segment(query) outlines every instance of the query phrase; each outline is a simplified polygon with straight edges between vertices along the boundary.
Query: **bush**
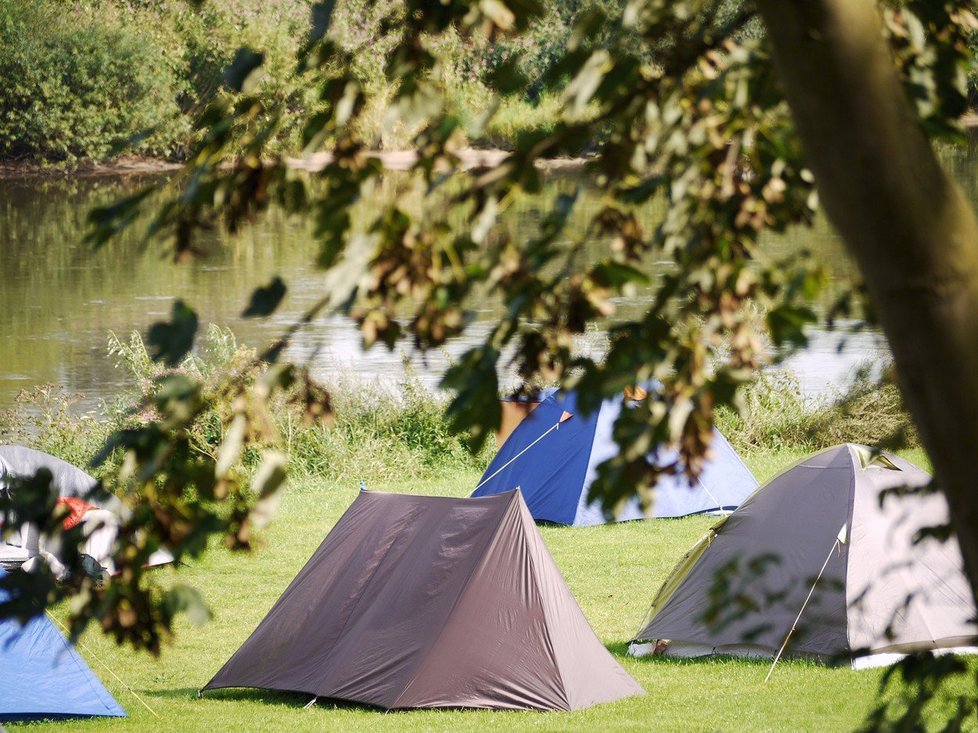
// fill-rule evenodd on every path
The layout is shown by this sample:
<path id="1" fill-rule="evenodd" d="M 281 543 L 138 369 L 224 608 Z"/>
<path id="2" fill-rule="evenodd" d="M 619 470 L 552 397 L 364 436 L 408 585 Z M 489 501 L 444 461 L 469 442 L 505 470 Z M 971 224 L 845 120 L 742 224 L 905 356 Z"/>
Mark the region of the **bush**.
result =
<path id="1" fill-rule="evenodd" d="M 286 100 L 292 108 L 303 105 L 305 90 L 294 82 L 294 54 L 308 27 L 309 9 L 305 3 L 283 0 L 204 3 L 199 9 L 184 0 L 85 0 L 69 4 L 54 0 L 0 0 L 0 155 L 0 159 L 29 159 L 72 162 L 80 158 L 105 159 L 123 152 L 156 157 L 181 157 L 192 143 L 192 120 L 220 90 L 223 70 L 242 44 L 264 52 L 266 73 L 258 92 Z M 297 138 L 297 133 L 287 125 L 282 139 Z"/>
<path id="2" fill-rule="evenodd" d="M 110 422 L 97 412 L 79 412 L 76 407 L 78 397 L 68 394 L 63 388 L 53 385 L 40 385 L 19 392 L 14 409 L 0 416 L 0 442 L 27 445 L 59 457 L 81 467 L 86 467 L 103 443 L 111 428 Z"/>
<path id="3" fill-rule="evenodd" d="M 335 480 L 387 481 L 394 479 L 427 479 L 467 470 L 482 471 L 488 463 L 489 452 L 474 456 L 468 451 L 463 437 L 451 434 L 445 416 L 446 396 L 432 393 L 407 366 L 402 379 L 396 386 L 341 376 L 327 384 L 336 410 L 332 424 L 304 425 L 299 409 L 281 400 L 272 407 L 273 421 L 289 457 L 289 473 Z M 213 387 L 231 370 L 240 370 L 253 360 L 255 352 L 239 346 L 230 330 L 212 325 L 200 340 L 196 354 L 189 357 L 174 370 L 152 360 L 138 332 L 123 340 L 112 334 L 109 338 L 109 351 L 132 378 L 132 387 L 112 404 L 103 406 L 100 414 L 78 414 L 72 407 L 78 400 L 54 387 L 42 387 L 23 392 L 14 410 L 0 417 L 0 442 L 17 442 L 31 445 L 82 466 L 87 465 L 111 431 L 143 424 L 154 416 L 151 408 L 144 408 L 144 398 L 155 390 L 160 378 L 177 371 L 202 382 L 206 408 L 192 426 L 190 437 L 194 451 L 214 457 L 230 418 L 230 406 L 214 397 Z M 251 471 L 257 466 L 257 453 L 243 456 L 244 466 Z"/>
<path id="4" fill-rule="evenodd" d="M 111 13 L 102 15 L 50 0 L 0 0 L 0 127 L 0 158 L 34 157 L 62 161 L 80 157 L 105 158 L 124 140 L 149 127 L 161 128 L 140 143 L 139 150 L 147 154 L 168 155 L 176 129 L 182 127 L 176 102 L 180 83 L 167 61 L 167 51 L 138 28 L 130 28 L 121 16 Z"/>
<path id="5" fill-rule="evenodd" d="M 445 415 L 447 398 L 433 393 L 422 384 L 414 373 L 405 367 L 404 377 L 397 386 L 351 378 L 336 379 L 327 385 L 334 398 L 335 420 L 331 426 L 300 427 L 295 416 L 284 413 L 280 428 L 286 438 L 291 470 L 295 473 L 332 479 L 380 481 L 420 479 L 449 475 L 461 470 L 482 471 L 488 463 L 489 453 L 471 456 L 462 437 L 451 433 Z"/>
<path id="6" fill-rule="evenodd" d="M 793 375 L 782 372 L 765 373 L 743 391 L 741 412 L 723 409 L 717 413 L 717 426 L 734 447 L 740 451 L 790 449 L 816 450 L 848 442 L 891 448 L 911 447 L 918 444 L 917 433 L 897 387 L 893 382 L 872 379 L 868 370 L 861 370 L 848 389 L 829 400 L 811 401 L 802 395 L 797 379 Z"/>
<path id="7" fill-rule="evenodd" d="M 224 69 L 241 45 L 265 53 L 264 76 L 256 91 L 270 102 L 283 103 L 287 111 L 271 148 L 296 151 L 304 112 L 315 108 L 316 89 L 295 76 L 295 51 L 306 35 L 309 22 L 309 4 L 295 0 L 231 0 L 198 4 L 180 0 L 78 0 L 69 4 L 56 0 L 0 0 L 0 158 L 72 162 L 84 158 L 102 160 L 124 152 L 155 157 L 185 157 L 193 141 L 193 120 L 219 92 Z M 569 40 L 576 15 L 599 6 L 612 16 L 620 12 L 621 0 L 576 0 L 568 3 L 546 0 L 545 14 L 524 37 L 477 42 L 449 33 L 430 41 L 431 50 L 442 62 L 438 67 L 447 107 L 472 129 L 474 142 L 508 146 L 519 133 L 551 129 L 563 111 L 555 91 L 564 80 L 542 80 Z M 397 32 L 381 33 L 381 19 L 401 6 L 394 0 L 349 0 L 336 6 L 331 33 L 355 57 L 355 71 L 370 98 L 359 131 L 371 145 L 388 149 L 408 146 L 423 122 L 410 129 L 388 125 L 387 105 L 391 95 L 384 69 Z M 528 88 L 506 99 L 498 117 L 485 132 L 471 124 L 481 119 L 492 97 L 488 83 L 495 69 L 518 58 Z M 598 43 L 616 28 L 609 22 L 602 33 L 588 41 Z"/>

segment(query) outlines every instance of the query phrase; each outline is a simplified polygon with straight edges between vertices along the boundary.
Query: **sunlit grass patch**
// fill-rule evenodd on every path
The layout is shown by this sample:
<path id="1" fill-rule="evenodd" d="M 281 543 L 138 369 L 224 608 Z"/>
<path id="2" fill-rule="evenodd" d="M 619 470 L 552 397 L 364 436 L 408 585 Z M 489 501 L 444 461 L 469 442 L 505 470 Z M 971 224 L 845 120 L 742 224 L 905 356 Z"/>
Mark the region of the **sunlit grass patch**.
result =
<path id="1" fill-rule="evenodd" d="M 657 588 L 677 560 L 714 520 L 708 517 L 626 523 L 588 528 L 542 527 L 541 532 L 564 577 L 599 637 L 646 691 L 647 695 L 572 713 L 506 713 L 483 711 L 412 711 L 388 713 L 367 707 L 327 701 L 305 710 L 306 696 L 243 690 L 209 693 L 199 700 L 195 694 L 245 640 L 355 497 L 359 484 L 353 477 L 333 482 L 309 477 L 297 479 L 286 493 L 276 519 L 262 537 L 261 547 L 251 554 L 234 554 L 216 547 L 199 562 L 176 571 L 164 569 L 159 577 L 165 584 L 177 579 L 202 589 L 215 617 L 201 628 L 181 619 L 172 645 L 157 659 L 121 648 L 93 629 L 84 636 L 82 654 L 131 716 L 127 719 L 41 724 L 35 729 L 102 731 L 145 730 L 201 731 L 231 728 L 252 730 L 501 731 L 524 730 L 635 730 L 814 731 L 855 729 L 875 703 L 882 670 L 856 672 L 790 659 L 780 663 L 770 683 L 763 682 L 768 666 L 762 662 L 723 658 L 706 660 L 634 659 L 623 655 L 628 638 L 636 631 Z M 465 497 L 478 480 L 478 470 L 464 470 L 437 478 L 368 482 L 368 489 Z M 787 466 L 797 458 L 794 450 L 750 455 L 748 463 L 761 479 Z M 159 722 L 95 659 L 101 659 L 162 717 Z"/>

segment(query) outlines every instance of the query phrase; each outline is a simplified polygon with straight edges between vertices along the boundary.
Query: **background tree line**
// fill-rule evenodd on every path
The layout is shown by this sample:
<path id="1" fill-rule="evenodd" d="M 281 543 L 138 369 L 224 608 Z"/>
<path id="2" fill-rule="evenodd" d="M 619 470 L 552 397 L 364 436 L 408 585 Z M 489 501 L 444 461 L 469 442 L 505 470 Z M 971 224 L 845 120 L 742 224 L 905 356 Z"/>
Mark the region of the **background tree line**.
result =
<path id="1" fill-rule="evenodd" d="M 309 5 L 304 0 L 235 0 L 219 3 L 194 3 L 187 0 L 84 0 L 68 4 L 55 0 L 0 0 L 0 151 L 0 159 L 71 163 L 80 159 L 100 161 L 126 155 L 184 160 L 195 142 L 194 120 L 220 88 L 223 71 L 241 45 L 263 52 L 265 73 L 259 89 L 269 102 L 282 101 L 295 117 L 276 136 L 280 149 L 294 148 L 300 141 L 300 119 L 318 105 L 307 80 L 295 71 L 294 57 L 307 31 Z M 560 118 L 559 92 L 569 81 L 567 75 L 549 75 L 569 43 L 576 19 L 596 9 L 607 19 L 588 39 L 588 45 L 602 46 L 613 36 L 627 35 L 620 22 L 624 0 L 547 0 L 524 34 L 472 44 L 451 31 L 437 38 L 437 53 L 446 60 L 439 80 L 451 109 L 470 122 L 484 111 L 492 96 L 492 74 L 513 61 L 526 81 L 503 98 L 501 108 L 485 128 L 471 134 L 471 143 L 511 148 L 521 133 L 551 130 Z M 372 93 L 371 109 L 358 120 L 363 136 L 382 149 L 410 146 L 413 130 L 404 127 L 384 128 L 384 108 L 393 95 L 384 67 L 395 40 L 395 29 L 382 27 L 382 19 L 398 5 L 389 1 L 349 0 L 338 3 L 333 21 L 340 44 L 353 55 L 355 74 Z M 732 16 L 741 5 L 740 0 L 724 0 L 720 15 Z M 971 71 L 968 82 L 971 101 L 978 100 L 978 73 Z M 740 33 L 758 36 L 764 29 L 756 19 Z M 648 55 L 656 53 L 632 39 L 631 47 Z"/>

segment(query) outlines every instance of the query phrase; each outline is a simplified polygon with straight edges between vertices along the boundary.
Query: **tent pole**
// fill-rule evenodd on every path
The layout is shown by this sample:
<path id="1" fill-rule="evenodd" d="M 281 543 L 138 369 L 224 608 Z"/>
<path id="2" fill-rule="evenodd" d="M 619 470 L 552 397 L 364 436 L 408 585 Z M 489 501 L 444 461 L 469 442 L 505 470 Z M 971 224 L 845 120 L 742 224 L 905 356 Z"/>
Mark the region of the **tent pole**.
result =
<path id="1" fill-rule="evenodd" d="M 315 705 L 318 700 L 318 696 L 314 696 L 304 707 L 304 709 L 308 709 Z"/>
<path id="2" fill-rule="evenodd" d="M 522 450 L 506 463 L 491 474 L 478 484 L 472 492 L 476 491 L 510 465 L 551 432 L 559 428 L 559 425 L 569 419 L 569 414 L 565 411 L 559 420 L 555 424 Z"/>
<path id="3" fill-rule="evenodd" d="M 790 638 L 795 631 L 798 623 L 813 594 L 817 584 L 821 577 L 837 546 L 846 542 L 846 525 L 843 525 L 835 541 L 832 545 L 814 582 L 813 583 L 803 604 L 774 659 L 764 682 L 768 682 Z"/>

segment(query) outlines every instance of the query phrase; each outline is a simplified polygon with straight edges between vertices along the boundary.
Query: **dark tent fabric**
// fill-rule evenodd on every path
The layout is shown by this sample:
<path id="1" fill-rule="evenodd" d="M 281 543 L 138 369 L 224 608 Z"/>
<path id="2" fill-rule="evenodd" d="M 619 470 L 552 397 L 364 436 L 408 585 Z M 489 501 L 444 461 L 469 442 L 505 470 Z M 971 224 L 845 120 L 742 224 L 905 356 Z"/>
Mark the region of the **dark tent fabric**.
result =
<path id="1" fill-rule="evenodd" d="M 46 615 L 39 615 L 23 626 L 14 618 L 0 620 L 0 722 L 22 721 L 64 717 L 90 717 L 94 716 L 125 717 L 125 713 L 65 638 Z M 10 602 L 10 592 L 0 587 L 0 604 Z M 0 568 L 0 580 L 7 574 Z"/>
<path id="2" fill-rule="evenodd" d="M 920 529 L 947 523 L 947 505 L 941 494 L 881 495 L 884 491 L 904 486 L 919 487 L 930 483 L 930 475 L 899 457 L 855 445 L 840 445 L 806 458 L 764 485 L 734 513 L 717 524 L 686 556 L 663 585 L 635 642 L 667 641 L 666 653 L 685 656 L 717 653 L 774 656 L 803 607 L 798 630 L 791 638 L 786 654 L 848 659 L 858 667 L 889 663 L 898 655 L 912 650 L 962 647 L 976 643 L 975 611 L 956 539 L 914 541 Z M 746 599 L 752 599 L 757 607 L 747 612 Z M 724 587 L 731 598 L 723 604 Z M 713 625 L 704 620 L 713 612 Z"/>
<path id="3" fill-rule="evenodd" d="M 362 492 L 251 636 L 204 688 L 247 687 L 302 692 L 319 697 L 348 700 L 386 708 L 463 707 L 502 709 L 572 710 L 644 692 L 600 643 L 564 582 L 518 492 L 479 499 L 463 499 Z"/>
<path id="4" fill-rule="evenodd" d="M 613 438 L 613 425 L 626 403 L 624 396 L 604 400 L 599 408 L 588 415 L 579 410 L 577 392 L 547 391 L 537 406 L 515 427 L 487 469 L 472 497 L 479 497 L 519 488 L 535 520 L 575 526 L 597 525 L 608 521 L 598 503 L 589 501 L 588 494 L 600 464 L 617 455 L 619 450 Z M 733 511 L 757 488 L 757 482 L 741 459 L 719 431 L 714 429 L 710 456 L 699 479 L 693 485 L 683 476 L 661 476 L 654 491 L 652 513 L 655 518 L 679 517 L 694 514 Z M 613 518 L 617 521 L 645 519 L 639 500 L 635 498 L 623 506 Z M 667 462 L 672 457 L 664 453 L 660 457 Z"/>

